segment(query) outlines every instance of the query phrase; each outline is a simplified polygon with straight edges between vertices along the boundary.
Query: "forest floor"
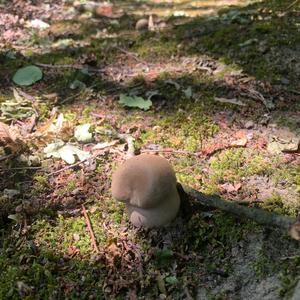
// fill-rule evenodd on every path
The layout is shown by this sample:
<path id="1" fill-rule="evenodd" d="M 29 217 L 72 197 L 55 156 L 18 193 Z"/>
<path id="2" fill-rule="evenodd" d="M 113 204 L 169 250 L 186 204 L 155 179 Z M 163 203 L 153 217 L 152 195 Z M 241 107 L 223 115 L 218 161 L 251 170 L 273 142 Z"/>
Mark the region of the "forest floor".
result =
<path id="1" fill-rule="evenodd" d="M 165 228 L 148 230 L 134 228 L 128 221 L 123 205 L 112 199 L 110 189 L 112 172 L 127 156 L 130 136 L 139 152 L 154 153 L 166 157 L 174 167 L 178 181 L 188 185 L 206 194 L 217 194 L 225 200 L 263 209 L 295 218 L 300 212 L 300 1 L 161 1 L 115 1 L 93 7 L 84 1 L 0 1 L 0 120 L 0 173 L 0 299 L 271 299 L 299 299 L 295 288 L 300 275 L 300 258 L 299 243 L 275 228 L 268 228 L 214 209 L 205 209 L 192 198 L 190 211 L 180 214 L 174 222 Z M 16 72 L 29 65 L 36 65 L 42 73 L 42 79 L 26 86 L 21 84 Z M 93 237 L 87 228 L 88 218 L 92 225 L 97 247 L 92 245 Z"/>

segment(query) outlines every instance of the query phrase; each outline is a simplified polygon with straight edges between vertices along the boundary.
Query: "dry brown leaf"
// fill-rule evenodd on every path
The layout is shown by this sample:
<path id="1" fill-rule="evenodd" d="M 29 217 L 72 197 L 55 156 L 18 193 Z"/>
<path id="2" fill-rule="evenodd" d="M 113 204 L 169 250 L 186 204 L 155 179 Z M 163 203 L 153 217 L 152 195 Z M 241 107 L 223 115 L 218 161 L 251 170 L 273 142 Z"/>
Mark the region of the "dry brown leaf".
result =
<path id="1" fill-rule="evenodd" d="M 4 123 L 0 122 L 0 138 L 1 142 L 3 140 L 13 140 L 10 133 L 10 129 L 9 126 Z"/>
<path id="2" fill-rule="evenodd" d="M 241 183 L 233 183 L 235 184 L 229 183 L 223 183 L 225 184 L 220 184 L 219 186 L 222 192 L 233 193 L 239 191 L 241 189 L 242 185 Z"/>
<path id="3" fill-rule="evenodd" d="M 18 138 L 15 132 L 11 130 L 9 126 L 2 122 L 0 122 L 0 146 L 2 146 L 4 148 L 5 152 L 9 153 L 16 154 L 21 151 L 22 148 L 23 150 L 24 143 L 19 139 Z"/>

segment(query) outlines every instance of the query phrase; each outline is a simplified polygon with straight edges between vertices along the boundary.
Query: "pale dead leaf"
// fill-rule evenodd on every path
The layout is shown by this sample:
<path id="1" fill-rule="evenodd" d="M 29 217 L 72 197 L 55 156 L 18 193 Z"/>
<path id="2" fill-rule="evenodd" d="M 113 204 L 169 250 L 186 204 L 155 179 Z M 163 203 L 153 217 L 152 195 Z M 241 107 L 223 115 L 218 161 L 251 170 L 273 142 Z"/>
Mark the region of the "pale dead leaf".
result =
<path id="1" fill-rule="evenodd" d="M 248 139 L 245 131 L 241 130 L 242 131 L 238 131 L 234 134 L 233 138 L 234 136 L 234 142 L 233 140 L 230 144 L 230 146 L 235 147 L 242 147 L 246 146 L 246 145 L 248 141 Z"/>
<path id="2" fill-rule="evenodd" d="M 150 14 L 148 22 L 148 27 L 149 31 L 154 31 L 155 29 L 153 18 L 152 14 L 151 16 Z"/>
<path id="3" fill-rule="evenodd" d="M 239 191 L 241 189 L 242 185 L 241 183 L 233 183 L 235 184 L 229 183 L 223 183 L 225 184 L 220 184 L 219 186 L 222 192 L 232 193 L 235 192 Z"/>
<path id="4" fill-rule="evenodd" d="M 242 147 L 246 146 L 246 145 L 248 141 L 247 137 L 245 137 L 240 139 L 239 139 L 232 142 L 231 143 L 230 145 L 234 147 Z"/>
<path id="5" fill-rule="evenodd" d="M 230 99 L 224 98 L 215 97 L 214 99 L 216 99 L 214 100 L 222 103 L 226 103 L 233 104 L 241 106 L 246 106 L 246 104 L 239 100 L 235 98 Z"/>
<path id="6" fill-rule="evenodd" d="M 113 146 L 119 142 L 118 140 L 115 140 L 111 142 L 107 142 L 99 143 L 94 146 L 93 146 L 92 150 L 100 150 Z"/>
<path id="7" fill-rule="evenodd" d="M 23 148 L 24 144 L 20 139 L 18 139 L 17 135 L 9 126 L 4 123 L 0 122 L 0 146 L 4 147 L 5 150 L 7 150 L 13 154 L 15 154 L 17 153 Z"/>

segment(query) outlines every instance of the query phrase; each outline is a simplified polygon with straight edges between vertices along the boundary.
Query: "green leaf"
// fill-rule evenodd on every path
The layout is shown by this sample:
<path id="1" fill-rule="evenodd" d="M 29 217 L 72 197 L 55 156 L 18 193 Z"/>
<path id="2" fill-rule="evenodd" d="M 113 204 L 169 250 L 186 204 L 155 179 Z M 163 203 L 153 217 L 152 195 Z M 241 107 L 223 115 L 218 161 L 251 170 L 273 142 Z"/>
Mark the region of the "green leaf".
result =
<path id="1" fill-rule="evenodd" d="M 156 253 L 156 260 L 159 266 L 165 266 L 170 265 L 173 258 L 173 254 L 174 254 L 172 250 L 166 248 L 161 250 Z"/>
<path id="2" fill-rule="evenodd" d="M 21 221 L 21 217 L 20 214 L 11 214 L 10 216 L 9 214 L 7 218 L 11 219 L 12 220 L 13 220 L 18 223 L 19 222 Z"/>
<path id="3" fill-rule="evenodd" d="M 72 90 L 77 89 L 82 90 L 86 88 L 86 84 L 79 80 L 75 79 L 70 85 L 70 89 L 74 89 Z"/>
<path id="4" fill-rule="evenodd" d="M 75 138 L 80 142 L 90 142 L 92 139 L 92 132 L 91 134 L 90 129 L 91 125 L 89 124 L 84 124 L 76 126 L 74 134 Z"/>
<path id="5" fill-rule="evenodd" d="M 149 100 L 145 100 L 144 98 L 136 96 L 127 96 L 121 93 L 119 103 L 127 107 L 136 107 L 144 110 L 148 110 L 152 105 L 152 101 L 148 99 Z"/>
<path id="6" fill-rule="evenodd" d="M 178 279 L 174 276 L 168 276 L 170 277 L 166 277 L 165 280 L 167 283 L 174 285 L 178 283 Z"/>
<path id="7" fill-rule="evenodd" d="M 22 86 L 28 86 L 33 84 L 41 79 L 43 75 L 41 69 L 36 66 L 35 66 L 31 65 L 33 66 L 28 66 L 20 69 L 17 71 L 13 77 L 13 79 L 14 83 L 15 83 Z"/>

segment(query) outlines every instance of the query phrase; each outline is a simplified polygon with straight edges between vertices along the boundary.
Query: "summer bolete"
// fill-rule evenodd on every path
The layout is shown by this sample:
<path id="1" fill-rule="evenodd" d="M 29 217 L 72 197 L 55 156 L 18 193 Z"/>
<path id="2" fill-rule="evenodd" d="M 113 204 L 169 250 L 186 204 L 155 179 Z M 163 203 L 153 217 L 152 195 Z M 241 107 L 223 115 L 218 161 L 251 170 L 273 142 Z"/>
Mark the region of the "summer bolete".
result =
<path id="1" fill-rule="evenodd" d="M 176 176 L 169 162 L 164 158 L 154 155 L 143 154 L 129 159 L 122 164 L 113 175 L 112 180 L 112 195 L 117 200 L 125 203 L 130 220 L 136 227 L 156 227 L 165 225 L 171 222 L 177 215 L 180 205 L 180 198 L 176 186 Z"/>

